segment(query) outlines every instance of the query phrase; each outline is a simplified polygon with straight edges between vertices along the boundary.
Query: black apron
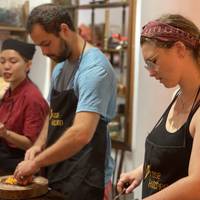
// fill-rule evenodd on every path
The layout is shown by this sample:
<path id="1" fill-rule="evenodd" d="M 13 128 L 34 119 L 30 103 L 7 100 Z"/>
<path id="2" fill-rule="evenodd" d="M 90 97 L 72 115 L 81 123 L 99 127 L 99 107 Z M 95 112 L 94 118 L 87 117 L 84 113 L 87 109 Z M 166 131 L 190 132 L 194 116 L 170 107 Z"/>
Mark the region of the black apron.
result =
<path id="1" fill-rule="evenodd" d="M 192 118 L 194 114 L 200 105 L 200 101 L 196 102 L 196 100 L 199 94 L 199 89 L 197 94 L 187 120 L 185 124 L 178 130 L 174 133 L 168 133 L 165 127 L 167 118 L 171 107 L 179 94 L 179 91 L 161 118 L 151 132 L 147 137 L 145 145 L 145 153 L 143 175 L 144 173 L 143 181 L 142 194 L 142 198 L 147 197 L 157 192 L 170 185 L 176 181 L 188 175 L 188 169 L 189 163 L 192 147 L 193 139 L 189 131 L 189 126 Z"/>
<path id="2" fill-rule="evenodd" d="M 46 168 L 46 175 L 49 180 L 49 185 L 55 190 L 60 192 L 65 195 L 65 199 L 72 200 L 102 200 L 104 192 L 104 181 L 105 161 L 106 145 L 107 123 L 100 119 L 94 135 L 90 143 L 85 146 L 82 150 L 70 158 L 60 162 L 52 165 Z M 49 124 L 48 136 L 47 141 L 47 147 L 50 146 L 57 141 L 64 132 L 68 128 L 72 125 L 75 115 L 78 101 L 73 89 L 68 89 L 64 91 L 57 91 L 54 89 L 52 89 L 50 104 L 51 110 L 52 110 L 50 119 Z M 65 73 L 68 78 L 64 80 L 69 84 L 72 79 L 73 81 L 74 75 L 76 70 L 71 70 L 64 66 L 61 73 Z"/>
<path id="3" fill-rule="evenodd" d="M 24 160 L 25 151 L 20 149 L 16 148 L 9 147 L 7 143 L 5 141 L 1 140 L 0 141 L 0 175 L 4 175 L 13 174 L 18 163 Z"/>

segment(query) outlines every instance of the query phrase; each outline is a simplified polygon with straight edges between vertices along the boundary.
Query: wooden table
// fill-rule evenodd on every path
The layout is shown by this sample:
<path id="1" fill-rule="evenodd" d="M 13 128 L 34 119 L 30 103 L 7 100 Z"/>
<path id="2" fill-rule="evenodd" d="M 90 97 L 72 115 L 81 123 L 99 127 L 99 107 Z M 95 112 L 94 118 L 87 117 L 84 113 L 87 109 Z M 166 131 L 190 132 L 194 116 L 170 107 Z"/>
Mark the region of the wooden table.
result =
<path id="1" fill-rule="evenodd" d="M 67 200 L 62 196 L 63 195 L 53 190 L 50 190 L 48 193 L 42 196 L 35 198 L 25 199 L 28 200 Z M 4 199 L 0 198 L 0 200 L 6 200 L 8 199 Z"/>

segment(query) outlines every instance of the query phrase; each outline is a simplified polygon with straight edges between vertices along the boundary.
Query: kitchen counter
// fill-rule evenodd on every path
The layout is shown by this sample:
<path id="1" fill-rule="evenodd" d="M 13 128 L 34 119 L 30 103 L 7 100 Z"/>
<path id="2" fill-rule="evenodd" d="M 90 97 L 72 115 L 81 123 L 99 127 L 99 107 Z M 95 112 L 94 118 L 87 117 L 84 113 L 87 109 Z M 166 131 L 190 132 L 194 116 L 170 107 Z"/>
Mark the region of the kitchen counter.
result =
<path id="1" fill-rule="evenodd" d="M 50 191 L 46 194 L 42 196 L 35 198 L 25 199 L 28 200 L 65 200 L 67 199 L 63 199 L 65 198 L 59 193 L 55 191 L 52 190 Z M 0 198 L 0 200 L 7 200 L 5 199 L 4 199 Z"/>

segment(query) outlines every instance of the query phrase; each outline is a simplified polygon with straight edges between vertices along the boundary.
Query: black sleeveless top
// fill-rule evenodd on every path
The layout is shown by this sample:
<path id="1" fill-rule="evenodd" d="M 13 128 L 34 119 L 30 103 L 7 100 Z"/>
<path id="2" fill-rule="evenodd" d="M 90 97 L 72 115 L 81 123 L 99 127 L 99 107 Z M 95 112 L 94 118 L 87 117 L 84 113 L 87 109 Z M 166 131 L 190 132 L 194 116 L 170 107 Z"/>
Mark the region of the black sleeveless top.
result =
<path id="1" fill-rule="evenodd" d="M 179 94 L 179 91 L 173 100 L 164 113 L 161 118 L 151 132 L 147 137 L 145 145 L 145 156 L 143 173 L 144 175 L 143 179 L 142 198 L 149 196 L 159 191 L 178 180 L 188 175 L 188 169 L 191 152 L 192 149 L 193 139 L 189 131 L 189 126 L 193 116 L 199 107 L 200 105 L 200 100 L 196 101 L 200 91 L 200 87 L 199 89 L 194 102 L 192 108 L 186 121 L 175 133 L 171 133 L 166 130 L 166 123 L 169 112 L 172 106 Z"/>

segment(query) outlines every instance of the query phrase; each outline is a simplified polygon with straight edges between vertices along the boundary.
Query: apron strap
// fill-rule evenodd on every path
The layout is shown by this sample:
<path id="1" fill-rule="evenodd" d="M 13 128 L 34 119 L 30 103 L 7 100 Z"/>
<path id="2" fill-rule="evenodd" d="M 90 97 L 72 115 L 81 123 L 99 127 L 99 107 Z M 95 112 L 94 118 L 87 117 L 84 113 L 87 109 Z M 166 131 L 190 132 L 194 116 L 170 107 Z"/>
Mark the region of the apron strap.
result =
<path id="1" fill-rule="evenodd" d="M 55 90 L 60 91 L 67 90 L 69 84 L 71 80 L 74 76 L 79 67 L 82 60 L 83 55 L 86 45 L 86 41 L 84 41 L 83 49 L 82 50 L 79 60 L 74 63 L 70 63 L 68 60 L 66 60 L 62 69 L 59 75 L 58 76 L 56 83 Z"/>
<path id="2" fill-rule="evenodd" d="M 180 88 L 176 93 L 173 99 L 170 104 L 169 104 L 167 108 L 160 118 L 155 125 L 152 130 L 156 127 L 158 126 L 159 123 L 160 125 L 161 120 L 162 122 L 163 116 L 167 113 L 165 112 L 169 112 L 168 111 L 171 107 L 177 98 L 180 94 Z"/>
<path id="3" fill-rule="evenodd" d="M 191 110 L 188 116 L 187 123 L 187 125 L 188 129 L 193 116 L 199 107 L 200 105 L 200 98 L 197 102 L 197 99 L 200 93 L 200 85 L 199 87 L 195 97 Z"/>

